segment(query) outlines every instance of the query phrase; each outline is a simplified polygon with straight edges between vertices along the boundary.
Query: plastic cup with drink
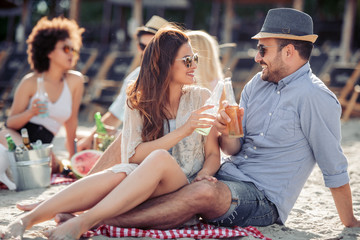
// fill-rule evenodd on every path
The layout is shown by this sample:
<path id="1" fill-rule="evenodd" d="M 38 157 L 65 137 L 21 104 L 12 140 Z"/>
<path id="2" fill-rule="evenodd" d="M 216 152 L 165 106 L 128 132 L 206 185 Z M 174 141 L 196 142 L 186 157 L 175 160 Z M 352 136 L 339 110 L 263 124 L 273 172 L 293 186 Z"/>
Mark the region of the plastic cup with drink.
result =
<path id="1" fill-rule="evenodd" d="M 205 102 L 204 106 L 208 105 L 212 105 L 215 107 L 206 110 L 202 112 L 202 113 L 211 115 L 216 116 L 217 113 L 219 108 L 219 105 L 223 90 L 224 86 L 224 84 L 223 80 L 220 80 L 215 87 L 209 99 Z M 207 136 L 209 133 L 211 129 L 211 127 L 207 127 L 209 128 L 199 128 L 195 129 L 195 131 L 205 136 Z M 204 120 L 210 120 L 212 119 L 208 119 L 204 118 Z"/>

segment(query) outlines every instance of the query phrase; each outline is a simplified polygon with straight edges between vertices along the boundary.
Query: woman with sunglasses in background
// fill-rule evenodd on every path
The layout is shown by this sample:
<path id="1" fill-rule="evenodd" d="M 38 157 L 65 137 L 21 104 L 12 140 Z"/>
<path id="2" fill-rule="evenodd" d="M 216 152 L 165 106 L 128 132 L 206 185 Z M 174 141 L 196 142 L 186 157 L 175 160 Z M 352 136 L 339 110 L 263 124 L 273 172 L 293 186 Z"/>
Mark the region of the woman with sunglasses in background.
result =
<path id="1" fill-rule="evenodd" d="M 78 51 L 82 45 L 82 39 L 81 34 L 85 31 L 75 22 L 61 17 L 50 20 L 44 17 L 38 21 L 27 40 L 28 47 L 27 51 L 28 57 L 28 61 L 33 71 L 25 76 L 23 78 L 16 89 L 13 102 L 6 123 L 6 128 L 0 132 L 0 143 L 7 147 L 5 135 L 9 133 L 17 146 L 23 142 L 20 134 L 22 128 L 26 128 L 28 133 L 31 144 L 39 139 L 44 143 L 51 143 L 54 137 L 62 126 L 65 126 L 67 137 L 67 147 L 70 158 L 74 153 L 74 140 L 78 123 L 78 113 L 84 87 L 84 76 L 79 72 L 71 70 L 75 65 L 78 59 Z M 37 96 L 37 85 L 38 78 L 43 80 L 45 91 L 48 97 L 47 105 L 43 104 Z M 52 168 L 53 172 L 57 171 L 58 165 L 53 155 Z"/>
<path id="2" fill-rule="evenodd" d="M 197 66 L 197 59 L 192 50 L 188 36 L 181 31 L 174 27 L 166 27 L 158 31 L 145 50 L 139 76 L 137 80 L 127 90 L 128 98 L 126 107 L 121 145 L 121 155 L 122 163 L 104 171 L 90 175 L 73 183 L 63 190 L 31 211 L 23 215 L 8 227 L 7 233 L 0 234 L 7 237 L 21 236 L 25 230 L 37 223 L 52 219 L 59 213 L 70 213 L 85 211 L 46 233 L 49 239 L 78 239 L 85 232 L 104 220 L 128 211 L 150 198 L 172 192 L 191 182 L 206 179 L 210 181 L 217 181 L 212 176 L 218 170 L 220 162 L 220 152 L 217 137 L 217 131 L 213 128 L 207 137 L 193 131 L 198 127 L 211 127 L 216 117 L 201 112 L 213 106 L 202 106 L 210 95 L 210 91 L 194 85 L 194 73 Z M 117 139 L 112 145 L 120 143 Z"/>

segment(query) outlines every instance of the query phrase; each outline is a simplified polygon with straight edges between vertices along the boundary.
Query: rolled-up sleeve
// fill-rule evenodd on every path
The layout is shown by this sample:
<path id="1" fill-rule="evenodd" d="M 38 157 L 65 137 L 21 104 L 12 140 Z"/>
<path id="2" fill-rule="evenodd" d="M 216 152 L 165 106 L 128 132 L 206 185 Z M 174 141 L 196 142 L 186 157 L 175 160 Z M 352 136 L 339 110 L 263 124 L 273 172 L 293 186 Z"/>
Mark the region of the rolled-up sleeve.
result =
<path id="1" fill-rule="evenodd" d="M 304 101 L 301 107 L 301 127 L 309 143 L 314 155 L 315 159 L 323 174 L 325 185 L 330 188 L 334 188 L 339 187 L 349 182 L 349 178 L 347 170 L 348 164 L 347 160 L 341 148 L 341 125 L 340 121 L 341 113 L 341 107 L 334 94 L 325 89 L 321 89 L 317 88 L 310 91 L 308 96 L 304 95 Z"/>

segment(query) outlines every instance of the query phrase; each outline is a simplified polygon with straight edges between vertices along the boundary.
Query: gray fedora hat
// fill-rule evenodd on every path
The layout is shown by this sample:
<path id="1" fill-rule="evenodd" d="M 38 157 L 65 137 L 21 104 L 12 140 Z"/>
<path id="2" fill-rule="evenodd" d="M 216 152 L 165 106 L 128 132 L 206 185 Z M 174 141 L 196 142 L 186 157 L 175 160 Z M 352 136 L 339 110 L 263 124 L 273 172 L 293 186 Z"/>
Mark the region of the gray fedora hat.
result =
<path id="1" fill-rule="evenodd" d="M 313 22 L 311 17 L 307 14 L 298 10 L 289 8 L 277 8 L 275 9 L 270 9 L 268 12 L 263 25 L 259 33 L 252 37 L 252 39 L 272 38 L 276 38 L 297 40 L 308 41 L 314 43 L 319 35 L 313 34 Z"/>

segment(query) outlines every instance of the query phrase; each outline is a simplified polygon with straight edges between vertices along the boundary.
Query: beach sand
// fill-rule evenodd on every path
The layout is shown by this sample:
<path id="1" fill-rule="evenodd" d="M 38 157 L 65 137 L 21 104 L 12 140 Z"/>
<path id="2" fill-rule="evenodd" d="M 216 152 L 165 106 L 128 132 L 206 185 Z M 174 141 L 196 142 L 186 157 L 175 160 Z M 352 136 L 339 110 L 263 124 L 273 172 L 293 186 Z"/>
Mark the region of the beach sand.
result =
<path id="1" fill-rule="evenodd" d="M 266 227 L 257 227 L 266 237 L 274 239 L 291 239 L 289 240 L 320 239 L 336 240 L 339 239 L 360 239 L 360 228 L 345 228 L 340 221 L 329 189 L 325 187 L 321 172 L 317 166 L 312 173 L 300 195 L 285 225 L 274 225 Z M 353 205 L 355 214 L 360 220 L 360 119 L 354 119 L 342 124 L 342 133 L 343 137 L 342 142 L 343 150 L 349 161 L 349 166 L 348 170 L 350 175 L 353 198 Z M 48 188 L 28 190 L 19 192 L 6 190 L 0 190 L 0 227 L 1 229 L 23 213 L 15 207 L 15 203 L 28 203 L 46 199 L 65 187 L 66 185 L 52 186 Z M 52 220 L 35 226 L 26 232 L 24 236 L 25 240 L 30 239 L 35 240 L 46 239 L 41 233 L 44 229 L 54 227 L 56 223 Z M 67 154 L 64 150 L 64 130 L 61 130 L 54 142 L 54 151 L 58 156 L 66 158 Z M 90 238 L 98 240 L 109 238 L 101 236 Z M 89 127 L 80 127 L 80 131 L 88 131 Z M 250 237 L 245 237 L 241 239 L 254 239 Z M 122 238 L 125 239 L 140 239 L 138 238 Z"/>

